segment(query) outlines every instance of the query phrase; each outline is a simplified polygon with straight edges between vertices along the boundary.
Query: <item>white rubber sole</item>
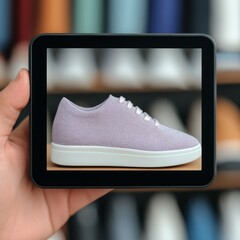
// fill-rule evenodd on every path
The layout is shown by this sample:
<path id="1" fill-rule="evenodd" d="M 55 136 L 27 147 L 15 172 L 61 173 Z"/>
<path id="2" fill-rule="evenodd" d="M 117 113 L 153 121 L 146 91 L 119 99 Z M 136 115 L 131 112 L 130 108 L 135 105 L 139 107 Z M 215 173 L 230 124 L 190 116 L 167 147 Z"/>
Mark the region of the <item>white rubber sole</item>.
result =
<path id="1" fill-rule="evenodd" d="M 163 167 L 174 166 L 183 164 L 188 163 L 197 159 L 201 156 L 201 146 L 200 144 L 192 148 L 183 149 L 179 150 L 163 151 L 146 151 L 130 149 L 96 146 L 77 146 L 61 145 L 52 143 L 51 156 L 51 161 L 56 164 L 64 166 L 96 166 L 101 167 L 105 166 L 118 167 L 144 167 L 148 168 L 155 167 Z"/>

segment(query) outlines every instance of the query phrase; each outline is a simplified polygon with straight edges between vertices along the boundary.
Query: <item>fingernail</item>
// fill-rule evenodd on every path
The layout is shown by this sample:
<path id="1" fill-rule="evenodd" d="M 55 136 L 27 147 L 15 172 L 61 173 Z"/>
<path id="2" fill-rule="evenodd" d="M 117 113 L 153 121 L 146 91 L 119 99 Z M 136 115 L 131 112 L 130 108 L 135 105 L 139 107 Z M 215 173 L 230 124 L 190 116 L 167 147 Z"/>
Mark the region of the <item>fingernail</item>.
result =
<path id="1" fill-rule="evenodd" d="M 21 78 L 22 70 L 22 68 L 18 73 L 15 79 L 16 80 L 20 79 Z"/>

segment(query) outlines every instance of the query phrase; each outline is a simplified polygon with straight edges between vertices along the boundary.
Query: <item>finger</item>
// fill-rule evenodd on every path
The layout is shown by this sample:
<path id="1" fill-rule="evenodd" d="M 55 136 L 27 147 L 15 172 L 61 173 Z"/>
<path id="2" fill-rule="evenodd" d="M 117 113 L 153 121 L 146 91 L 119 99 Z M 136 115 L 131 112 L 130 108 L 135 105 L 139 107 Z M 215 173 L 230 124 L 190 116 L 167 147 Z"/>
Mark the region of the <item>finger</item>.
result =
<path id="1" fill-rule="evenodd" d="M 66 221 L 72 215 L 80 209 L 91 203 L 109 192 L 113 190 L 109 189 L 54 189 L 42 189 L 36 188 L 35 187 L 36 191 L 44 192 L 44 196 L 46 203 L 48 207 L 50 220 L 51 221 L 52 231 L 54 232 L 62 226 Z M 58 210 L 61 209 L 61 211 Z"/>
<path id="2" fill-rule="evenodd" d="M 29 152 L 30 148 L 29 133 L 29 117 L 26 117 L 12 132 L 8 137 L 7 142 L 10 143 L 4 146 L 7 146 L 12 145 L 10 146 L 14 147 L 14 151 L 8 151 L 10 152 L 12 153 L 11 157 L 7 159 L 7 161 L 12 163 L 11 167 L 12 166 L 14 166 L 14 169 L 18 169 L 18 171 L 15 171 L 15 175 L 16 179 L 18 178 L 19 180 L 26 179 L 26 176 L 28 176 L 29 162 Z"/>
<path id="3" fill-rule="evenodd" d="M 18 117 L 20 112 L 27 104 L 29 99 L 30 93 L 30 88 L 28 71 L 24 69 L 22 69 L 18 74 L 15 80 L 16 81 L 11 82 L 7 87 L 0 92 L 0 136 L 8 136 L 11 132 L 14 125 Z"/>
<path id="4" fill-rule="evenodd" d="M 24 144 L 29 144 L 29 117 L 26 117 L 19 125 L 16 129 L 14 129 L 9 138 L 13 141 L 16 142 L 16 141 L 26 143 Z"/>
<path id="5" fill-rule="evenodd" d="M 112 191 L 112 189 L 80 189 L 82 190 L 75 189 L 71 189 L 69 193 L 69 209 L 70 215 L 74 214 L 75 212 L 89 204 L 99 198 L 108 193 Z"/>

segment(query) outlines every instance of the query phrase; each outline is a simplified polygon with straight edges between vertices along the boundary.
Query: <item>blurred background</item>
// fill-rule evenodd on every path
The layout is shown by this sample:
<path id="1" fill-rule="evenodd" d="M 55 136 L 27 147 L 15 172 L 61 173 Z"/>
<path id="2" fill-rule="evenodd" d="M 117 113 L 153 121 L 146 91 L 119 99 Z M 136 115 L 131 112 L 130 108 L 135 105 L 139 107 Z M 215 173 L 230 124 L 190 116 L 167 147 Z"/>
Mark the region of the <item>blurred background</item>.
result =
<path id="1" fill-rule="evenodd" d="M 218 95 L 216 124 L 217 130 L 217 160 L 218 172 L 214 183 L 207 188 L 200 189 L 123 190 L 114 192 L 76 213 L 69 221 L 64 228 L 51 239 L 107 239 L 111 240 L 124 239 L 144 239 L 148 240 L 163 239 L 223 239 L 232 240 L 240 239 L 240 110 L 240 0 L 103 0 L 0 0 L 0 90 L 15 77 L 20 67 L 28 67 L 28 44 L 33 35 L 46 32 L 71 33 L 207 33 L 215 39 L 217 46 L 217 85 Z M 158 94 L 168 96 L 164 103 L 156 104 L 155 111 L 167 111 L 171 112 L 168 119 L 180 119 L 183 128 L 190 129 L 190 125 L 195 125 L 200 118 L 201 109 L 198 97 L 200 86 L 195 83 L 194 71 L 189 72 L 189 64 L 195 61 L 193 52 L 182 50 L 174 54 L 181 60 L 175 66 L 178 71 L 187 72 L 190 77 L 183 77 L 185 84 L 180 86 L 176 78 L 169 79 L 163 84 L 153 77 L 150 86 L 147 79 L 148 88 Z M 63 95 L 75 96 L 76 102 L 83 91 L 86 97 L 90 90 L 86 87 L 90 81 L 73 92 L 66 85 L 62 79 L 59 87 L 51 79 L 49 87 L 49 100 L 52 105 L 56 104 L 56 99 Z M 139 71 L 135 71 L 130 73 L 134 80 L 130 81 L 119 80 L 114 82 L 115 78 L 105 78 L 107 84 L 92 85 L 100 92 L 116 90 L 129 91 L 131 84 L 131 92 L 139 91 L 143 94 L 139 89 L 134 89 L 134 81 L 140 78 L 133 75 Z M 129 60 L 134 65 L 140 60 L 135 55 L 139 55 L 146 60 L 152 54 L 136 51 Z M 53 64 L 66 64 L 66 60 L 53 50 L 52 57 Z M 88 57 L 84 63 L 89 67 L 93 67 L 90 53 L 85 53 Z M 48 126 L 50 130 L 52 120 L 51 109 L 49 109 Z M 20 117 L 19 121 L 28 114 L 28 106 Z M 49 76 L 53 79 L 55 74 L 53 69 Z M 172 69 L 166 73 L 169 78 Z M 120 59 L 117 54 L 116 61 Z"/>

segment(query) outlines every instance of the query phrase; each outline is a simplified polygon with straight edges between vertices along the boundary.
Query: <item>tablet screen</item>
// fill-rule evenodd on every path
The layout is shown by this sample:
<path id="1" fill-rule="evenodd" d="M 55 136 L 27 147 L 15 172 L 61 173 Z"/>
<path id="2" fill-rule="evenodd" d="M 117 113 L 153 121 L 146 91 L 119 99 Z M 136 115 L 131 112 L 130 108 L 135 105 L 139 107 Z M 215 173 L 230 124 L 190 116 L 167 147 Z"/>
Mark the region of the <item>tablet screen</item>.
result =
<path id="1" fill-rule="evenodd" d="M 46 118 L 47 126 L 47 150 L 46 165 L 47 171 L 202 171 L 202 106 L 201 102 L 202 92 L 202 48 L 47 48 L 47 79 L 47 114 Z"/>

